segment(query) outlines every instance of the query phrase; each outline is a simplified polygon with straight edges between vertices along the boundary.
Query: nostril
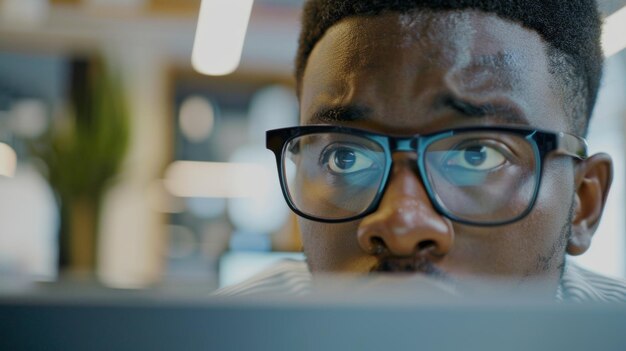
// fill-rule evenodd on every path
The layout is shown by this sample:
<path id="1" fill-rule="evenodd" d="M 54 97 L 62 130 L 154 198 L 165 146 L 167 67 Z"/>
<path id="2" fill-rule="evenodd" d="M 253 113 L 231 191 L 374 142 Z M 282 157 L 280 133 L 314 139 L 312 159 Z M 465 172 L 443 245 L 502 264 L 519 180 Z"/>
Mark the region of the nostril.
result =
<path id="1" fill-rule="evenodd" d="M 431 240 L 422 240 L 424 241 L 420 241 L 417 245 L 418 252 L 426 251 L 428 250 L 432 250 L 436 245 L 435 241 Z"/>
<path id="2" fill-rule="evenodd" d="M 374 236 L 370 238 L 370 242 L 372 246 L 374 255 L 382 255 L 386 249 L 386 245 L 384 241 L 381 237 L 375 236 Z"/>

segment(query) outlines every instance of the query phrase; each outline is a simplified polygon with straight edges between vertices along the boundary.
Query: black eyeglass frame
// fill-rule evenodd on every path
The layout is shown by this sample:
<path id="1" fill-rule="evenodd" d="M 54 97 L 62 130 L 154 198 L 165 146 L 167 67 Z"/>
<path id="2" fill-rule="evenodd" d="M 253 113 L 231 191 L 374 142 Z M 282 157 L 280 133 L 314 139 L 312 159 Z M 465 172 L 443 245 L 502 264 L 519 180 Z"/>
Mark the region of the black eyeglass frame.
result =
<path id="1" fill-rule="evenodd" d="M 479 226 L 498 226 L 513 223 L 528 215 L 534 206 L 540 188 L 545 155 L 553 152 L 580 160 L 587 158 L 587 143 L 584 138 L 564 132 L 556 132 L 520 127 L 468 127 L 451 129 L 433 133 L 408 136 L 392 136 L 350 127 L 330 125 L 308 125 L 270 130 L 266 132 L 266 147 L 275 154 L 282 193 L 290 209 L 300 216 L 310 220 L 327 223 L 342 223 L 362 218 L 376 211 L 387 186 L 393 163 L 392 152 L 416 152 L 419 175 L 432 205 L 440 214 L 458 223 Z M 508 220 L 496 222 L 484 222 L 472 221 L 460 218 L 452 214 L 438 201 L 427 175 L 424 157 L 426 149 L 433 143 L 441 139 L 468 132 L 500 132 L 520 135 L 529 141 L 534 151 L 536 160 L 535 175 L 537 180 L 531 200 L 526 210 L 514 218 Z M 369 206 L 359 214 L 346 218 L 330 219 L 313 216 L 299 210 L 292 201 L 288 191 L 283 164 L 283 157 L 285 148 L 292 139 L 306 135 L 320 133 L 340 133 L 363 137 L 379 144 L 388 160 L 376 195 Z"/>

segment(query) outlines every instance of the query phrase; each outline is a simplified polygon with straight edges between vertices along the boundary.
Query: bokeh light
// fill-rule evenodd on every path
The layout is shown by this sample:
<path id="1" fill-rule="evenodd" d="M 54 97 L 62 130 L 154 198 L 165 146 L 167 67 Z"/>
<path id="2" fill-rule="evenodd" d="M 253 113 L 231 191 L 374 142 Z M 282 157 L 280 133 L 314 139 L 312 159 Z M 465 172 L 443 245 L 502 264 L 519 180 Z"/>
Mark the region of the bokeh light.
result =
<path id="1" fill-rule="evenodd" d="M 265 142 L 265 133 L 267 130 L 296 125 L 298 121 L 298 102 L 293 90 L 279 85 L 273 85 L 256 92 L 251 101 L 249 111 L 249 126 L 248 130 L 251 143 L 256 143 L 262 146 Z"/>
<path id="2" fill-rule="evenodd" d="M 0 143 L 0 176 L 13 177 L 15 173 L 17 164 L 17 156 L 14 150 L 8 145 L 4 143 Z"/>
<path id="3" fill-rule="evenodd" d="M 181 106 L 179 114 L 179 126 L 183 135 L 190 141 L 195 142 L 200 142 L 208 139 L 213 129 L 215 121 L 215 109 L 209 100 L 201 96 L 192 96 L 185 99 Z"/>
<path id="4" fill-rule="evenodd" d="M 272 154 L 254 145 L 248 145 L 242 147 L 235 152 L 231 158 L 231 162 L 253 162 L 265 171 L 256 176 L 248 178 L 251 183 L 249 186 L 264 190 L 249 198 L 231 198 L 228 202 L 228 214 L 230 219 L 236 228 L 242 231 L 263 234 L 267 234 L 277 230 L 283 225 L 287 219 L 289 211 L 282 197 L 276 169 L 275 160 Z"/>
<path id="5" fill-rule="evenodd" d="M 10 123 L 12 132 L 19 136 L 32 139 L 40 136 L 45 132 L 48 125 L 47 114 L 47 108 L 44 102 L 38 99 L 24 99 L 16 102 L 13 105 L 10 113 L 11 119 Z"/>

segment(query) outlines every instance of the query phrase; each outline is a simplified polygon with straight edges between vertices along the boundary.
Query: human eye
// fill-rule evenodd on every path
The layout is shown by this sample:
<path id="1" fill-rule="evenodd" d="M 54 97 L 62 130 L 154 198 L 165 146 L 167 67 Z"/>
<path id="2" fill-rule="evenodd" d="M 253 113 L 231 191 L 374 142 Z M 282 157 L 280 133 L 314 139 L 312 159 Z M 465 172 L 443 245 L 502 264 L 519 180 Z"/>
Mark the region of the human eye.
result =
<path id="1" fill-rule="evenodd" d="M 507 162 L 507 152 L 504 147 L 489 142 L 481 141 L 473 141 L 470 143 L 464 143 L 456 147 L 448 152 L 444 160 L 444 167 L 462 170 L 480 172 L 487 172 L 495 170 L 503 165 Z"/>
<path id="2" fill-rule="evenodd" d="M 377 166 L 374 158 L 370 151 L 366 147 L 353 144 L 332 144 L 325 148 L 321 156 L 321 163 L 327 167 L 332 173 L 340 175 L 347 175 L 374 168 Z"/>

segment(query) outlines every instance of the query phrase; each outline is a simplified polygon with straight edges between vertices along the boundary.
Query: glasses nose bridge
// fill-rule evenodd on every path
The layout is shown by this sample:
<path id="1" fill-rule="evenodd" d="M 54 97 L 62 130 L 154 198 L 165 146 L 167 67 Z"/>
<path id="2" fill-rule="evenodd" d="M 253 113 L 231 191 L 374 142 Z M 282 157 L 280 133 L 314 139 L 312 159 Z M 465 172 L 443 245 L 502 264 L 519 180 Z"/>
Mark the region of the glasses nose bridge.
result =
<path id="1" fill-rule="evenodd" d="M 399 152 L 417 152 L 418 148 L 419 136 L 413 136 L 411 137 L 390 137 L 389 139 L 390 153 Z"/>
<path id="2" fill-rule="evenodd" d="M 418 135 L 407 137 L 389 137 L 389 153 L 391 157 L 390 162 L 390 169 L 394 169 L 397 160 L 405 160 L 400 163 L 405 165 L 409 165 L 413 172 L 416 172 L 418 176 L 421 180 L 422 176 L 418 169 L 418 165 L 419 161 L 414 162 L 420 158 L 420 141 L 421 137 Z M 397 159 L 393 156 L 396 153 L 406 153 L 408 157 L 404 157 Z"/>

